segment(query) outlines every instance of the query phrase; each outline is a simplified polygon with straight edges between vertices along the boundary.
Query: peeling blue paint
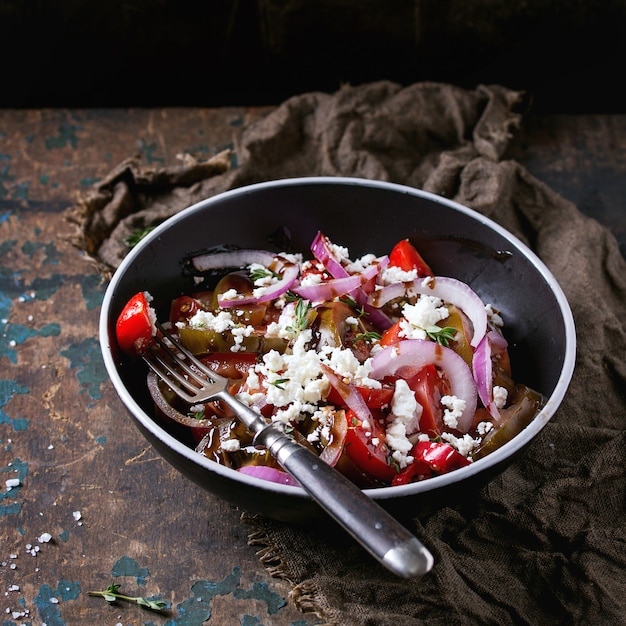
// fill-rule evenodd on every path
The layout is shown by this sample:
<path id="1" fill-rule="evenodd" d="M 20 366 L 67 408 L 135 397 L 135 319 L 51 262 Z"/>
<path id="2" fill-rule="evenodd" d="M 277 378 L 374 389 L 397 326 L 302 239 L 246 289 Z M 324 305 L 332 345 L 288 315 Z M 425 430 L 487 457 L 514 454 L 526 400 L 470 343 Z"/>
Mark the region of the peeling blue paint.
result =
<path id="1" fill-rule="evenodd" d="M 92 310 L 100 306 L 102 303 L 104 295 L 105 287 L 100 276 L 96 275 L 88 275 L 82 280 L 80 284 L 84 301 L 88 310 Z"/>
<path id="2" fill-rule="evenodd" d="M 286 604 L 285 600 L 278 594 L 270 590 L 266 583 L 254 582 L 250 590 L 236 589 L 233 593 L 234 597 L 238 599 L 256 599 L 265 602 L 270 615 L 277 613 L 279 609 L 285 606 Z"/>
<path id="3" fill-rule="evenodd" d="M 61 355 L 67 357 L 70 361 L 70 366 L 76 370 L 76 377 L 83 388 L 80 393 L 86 391 L 92 399 L 101 399 L 100 385 L 108 380 L 108 376 L 105 369 L 98 341 L 94 338 L 86 338 L 78 344 L 75 344 L 66 349 L 61 351 Z"/>
<path id="4" fill-rule="evenodd" d="M 59 538 L 62 542 L 66 543 L 69 539 L 70 535 L 69 531 L 66 529 L 59 533 Z"/>
<path id="5" fill-rule="evenodd" d="M 111 572 L 112 576 L 116 577 L 123 576 L 134 576 L 138 585 L 146 585 L 146 580 L 149 575 L 149 570 L 144 567 L 140 567 L 137 561 L 127 556 L 123 556 L 113 566 Z"/>
<path id="6" fill-rule="evenodd" d="M 63 124 L 58 129 L 59 134 L 55 137 L 50 137 L 45 140 L 44 144 L 47 149 L 56 149 L 63 148 L 69 145 L 69 146 L 76 149 L 78 142 L 78 138 L 76 132 L 82 130 L 81 126 L 70 124 Z"/>
<path id="7" fill-rule="evenodd" d="M 27 387 L 20 385 L 15 380 L 0 379 L 0 424 L 10 424 L 15 431 L 23 431 L 27 429 L 30 423 L 30 419 L 21 417 L 13 418 L 4 412 L 3 408 L 15 394 L 26 394 L 30 391 Z"/>
<path id="8" fill-rule="evenodd" d="M 140 141 L 142 154 L 144 155 L 148 163 L 164 163 L 164 158 L 155 156 L 155 153 L 158 147 L 157 143 L 148 144 L 142 139 Z"/>
<path id="9" fill-rule="evenodd" d="M 30 258 L 39 250 L 43 250 L 44 254 L 44 258 L 41 265 L 57 265 L 61 255 L 59 251 L 56 247 L 53 242 L 42 243 L 26 241 L 21 248 L 23 254 Z"/>
<path id="10" fill-rule="evenodd" d="M 63 620 L 60 610 L 62 603 L 71 600 L 75 600 L 81 593 L 80 583 L 60 580 L 54 590 L 47 584 L 41 586 L 37 595 L 34 599 L 34 603 L 37 608 L 41 622 L 43 622 L 48 626 L 66 626 L 65 620 Z"/>
<path id="11" fill-rule="evenodd" d="M 0 199 L 4 199 L 8 197 L 8 190 L 4 183 L 9 183 L 13 181 L 15 177 L 9 173 L 9 166 L 0 168 Z"/>
<path id="12" fill-rule="evenodd" d="M 17 351 L 14 347 L 32 337 L 43 337 L 56 336 L 60 335 L 61 328 L 58 323 L 49 323 L 38 329 L 18 324 L 8 324 L 0 336 L 0 356 L 7 356 L 12 363 L 17 363 Z"/>
<path id="13" fill-rule="evenodd" d="M 0 468 L 0 473 L 4 473 L 8 475 L 4 480 L 8 478 L 19 478 L 20 485 L 0 493 L 0 516 L 14 515 L 18 514 L 21 510 L 23 503 L 18 501 L 12 502 L 3 502 L 9 499 L 16 500 L 21 490 L 21 486 L 28 474 L 28 464 L 15 458 L 10 465 Z"/>

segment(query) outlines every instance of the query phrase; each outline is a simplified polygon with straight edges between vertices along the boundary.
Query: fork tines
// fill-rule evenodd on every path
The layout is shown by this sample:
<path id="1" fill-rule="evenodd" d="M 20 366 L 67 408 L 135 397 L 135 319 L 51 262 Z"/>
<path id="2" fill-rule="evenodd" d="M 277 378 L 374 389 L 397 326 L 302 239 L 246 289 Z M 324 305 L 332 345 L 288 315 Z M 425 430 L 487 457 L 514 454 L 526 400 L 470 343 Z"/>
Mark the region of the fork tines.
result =
<path id="1" fill-rule="evenodd" d="M 218 390 L 210 387 L 216 383 L 222 382 L 222 377 L 217 375 L 209 369 L 190 352 L 176 340 L 172 336 L 161 324 L 156 322 L 157 332 L 155 338 L 155 342 L 144 356 L 144 359 L 151 369 L 183 399 L 190 403 L 202 401 L 200 395 L 206 398 Z"/>

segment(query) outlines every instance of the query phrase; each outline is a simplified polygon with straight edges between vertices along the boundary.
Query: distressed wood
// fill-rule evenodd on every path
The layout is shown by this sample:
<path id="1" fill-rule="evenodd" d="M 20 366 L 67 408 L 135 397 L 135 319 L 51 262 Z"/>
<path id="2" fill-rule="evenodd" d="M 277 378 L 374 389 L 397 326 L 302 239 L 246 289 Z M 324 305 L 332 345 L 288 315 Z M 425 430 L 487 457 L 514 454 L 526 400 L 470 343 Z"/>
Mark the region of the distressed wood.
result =
<path id="1" fill-rule="evenodd" d="M 1 608 L 13 621 L 55 624 L 175 624 L 183 609 L 199 623 L 234 624 L 316 624 L 317 617 L 302 614 L 289 603 L 289 583 L 271 577 L 247 541 L 248 528 L 240 519 L 240 512 L 200 490 L 167 465 L 134 429 L 107 379 L 97 341 L 99 306 L 105 288 L 84 258 L 67 241 L 73 229 L 62 217 L 78 193 L 130 155 L 140 152 L 149 163 L 172 163 L 183 150 L 207 156 L 237 143 L 241 129 L 269 110 L 235 107 L 219 109 L 0 110 L 0 475 L 0 574 L 5 593 Z M 626 214 L 622 208 L 626 191 L 626 116 L 529 116 L 508 154 L 591 216 L 610 226 L 626 248 Z M 110 606 L 86 592 L 103 589 L 117 581 L 129 595 L 156 596 L 172 605 L 164 617 L 128 604 Z M 8 489 L 5 481 L 18 478 L 19 486 Z"/>

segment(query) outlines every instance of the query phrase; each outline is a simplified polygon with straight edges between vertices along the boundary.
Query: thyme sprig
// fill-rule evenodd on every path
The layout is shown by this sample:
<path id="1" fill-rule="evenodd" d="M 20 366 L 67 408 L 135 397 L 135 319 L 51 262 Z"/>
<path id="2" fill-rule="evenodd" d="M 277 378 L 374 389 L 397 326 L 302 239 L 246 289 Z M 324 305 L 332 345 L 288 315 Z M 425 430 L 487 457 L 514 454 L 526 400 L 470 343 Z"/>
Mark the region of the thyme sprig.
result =
<path id="1" fill-rule="evenodd" d="M 266 278 L 270 277 L 276 279 L 280 277 L 280 275 L 266 268 L 255 268 L 250 271 L 249 275 L 252 282 Z"/>
<path id="2" fill-rule="evenodd" d="M 94 596 L 98 596 L 102 597 L 110 604 L 122 600 L 134 603 L 141 607 L 155 611 L 162 611 L 169 608 L 169 603 L 159 600 L 149 600 L 143 597 L 133 597 L 118 593 L 121 586 L 120 584 L 113 583 L 103 591 L 89 591 L 87 595 Z"/>
<path id="3" fill-rule="evenodd" d="M 379 341 L 381 338 L 381 334 L 375 331 L 369 331 L 357 334 L 354 341 L 362 341 L 366 343 L 371 343 L 375 341 Z"/>
<path id="4" fill-rule="evenodd" d="M 449 341 L 454 340 L 457 330 L 455 327 L 441 327 L 436 325 L 432 325 L 423 329 L 431 340 L 435 341 L 441 345 L 449 348 Z"/>
<path id="5" fill-rule="evenodd" d="M 286 328 L 293 332 L 299 332 L 304 330 L 308 327 L 310 320 L 309 312 L 311 311 L 312 307 L 310 302 L 301 298 L 298 298 L 295 303 L 294 318 L 294 323 Z"/>

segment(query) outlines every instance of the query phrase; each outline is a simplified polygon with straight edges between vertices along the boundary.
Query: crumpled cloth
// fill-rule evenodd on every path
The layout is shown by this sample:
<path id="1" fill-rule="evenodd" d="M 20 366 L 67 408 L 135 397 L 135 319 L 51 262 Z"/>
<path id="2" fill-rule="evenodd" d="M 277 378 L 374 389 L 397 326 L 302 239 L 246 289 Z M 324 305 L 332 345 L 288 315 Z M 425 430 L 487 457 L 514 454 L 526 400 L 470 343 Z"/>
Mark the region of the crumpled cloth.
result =
<path id="1" fill-rule="evenodd" d="M 489 624 L 598 624 L 626 624 L 626 311 L 626 263 L 609 231 L 529 174 L 520 164 L 505 158 L 507 146 L 523 118 L 516 110 L 524 95 L 500 86 L 481 86 L 472 91 L 435 83 L 420 83 L 405 87 L 386 81 L 344 88 L 333 94 L 309 93 L 291 98 L 244 133 L 238 168 L 229 168 L 225 155 L 218 155 L 203 176 L 198 174 L 199 163 L 186 164 L 176 172 L 147 170 L 135 161 L 124 164 L 67 214 L 81 232 L 75 243 L 90 255 L 104 275 L 113 271 L 127 250 L 118 235 L 139 224 L 146 225 L 214 193 L 248 183 L 291 176 L 342 175 L 385 180 L 411 185 L 452 199 L 483 213 L 518 236 L 543 259 L 560 283 L 572 308 L 578 335 L 576 367 L 569 391 L 554 417 L 521 458 L 472 498 L 415 518 L 414 530 L 436 556 L 435 569 L 420 580 L 402 580 L 387 572 L 337 528 L 288 525 L 245 513 L 243 518 L 251 527 L 250 542 L 259 547 L 259 557 L 272 573 L 292 582 L 291 600 L 304 612 L 312 612 L 329 625 L 395 626 Z M 132 205 L 119 208 L 125 195 Z M 151 177 L 160 181 L 139 186 Z"/>

